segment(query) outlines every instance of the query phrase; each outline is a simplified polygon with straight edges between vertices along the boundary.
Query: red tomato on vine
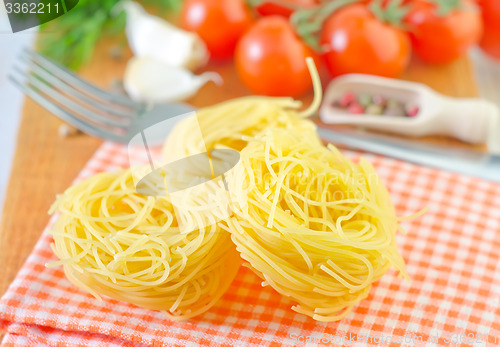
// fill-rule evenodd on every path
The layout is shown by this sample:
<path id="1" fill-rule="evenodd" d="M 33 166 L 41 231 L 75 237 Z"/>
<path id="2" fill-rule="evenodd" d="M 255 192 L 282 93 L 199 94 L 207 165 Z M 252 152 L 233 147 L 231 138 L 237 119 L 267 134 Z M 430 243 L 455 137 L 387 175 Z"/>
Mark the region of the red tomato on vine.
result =
<path id="1" fill-rule="evenodd" d="M 500 0 L 479 0 L 479 4 L 482 10 L 482 17 L 484 25 L 484 32 L 480 42 L 480 46 L 483 51 L 493 58 L 500 59 Z"/>
<path id="2" fill-rule="evenodd" d="M 316 53 L 302 42 L 287 19 L 280 16 L 268 16 L 261 19 L 248 30 L 238 43 L 235 54 L 235 63 L 238 74 L 243 83 L 254 93 L 275 96 L 298 96 L 309 90 L 312 86 L 311 77 L 307 67 L 305 59 L 309 56 L 317 59 Z"/>
<path id="3" fill-rule="evenodd" d="M 323 58 L 330 73 L 334 76 L 349 73 L 364 73 L 390 77 L 397 77 L 407 68 L 411 54 L 410 42 L 407 35 L 403 30 L 380 19 L 364 4 L 359 3 L 346 6 L 333 13 L 325 22 L 321 34 L 320 43 L 324 51 Z M 379 16 L 384 17 L 383 9 L 379 7 L 380 11 Z"/>
<path id="4" fill-rule="evenodd" d="M 190 31 L 196 32 L 206 44 L 212 58 L 217 59 L 227 59 L 232 57 L 237 41 L 253 21 L 250 9 L 246 4 L 244 0 L 186 0 L 183 5 L 180 16 L 180 24 L 183 29 Z"/>
<path id="5" fill-rule="evenodd" d="M 298 9 L 310 8 L 315 6 L 319 4 L 317 0 L 256 0 L 255 3 L 256 3 L 255 8 L 258 13 L 263 16 L 278 15 L 282 16 L 287 18 L 291 16 L 294 11 Z"/>
<path id="6" fill-rule="evenodd" d="M 482 32 L 482 24 L 481 15 L 479 10 L 473 1 L 469 0 L 443 1 L 414 0 L 411 5 L 411 9 L 405 20 L 410 34 L 414 51 L 422 60 L 429 63 L 440 64 L 449 63 L 465 54 L 470 47 L 478 43 Z"/>

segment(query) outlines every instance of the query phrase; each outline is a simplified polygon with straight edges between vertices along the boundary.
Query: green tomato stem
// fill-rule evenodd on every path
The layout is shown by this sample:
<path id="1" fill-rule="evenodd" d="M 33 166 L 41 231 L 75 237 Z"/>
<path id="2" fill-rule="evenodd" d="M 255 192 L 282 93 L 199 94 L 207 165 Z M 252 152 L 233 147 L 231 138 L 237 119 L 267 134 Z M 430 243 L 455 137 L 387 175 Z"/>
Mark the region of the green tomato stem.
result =
<path id="1" fill-rule="evenodd" d="M 375 0 L 370 5 L 370 9 L 373 14 L 381 21 L 389 24 L 396 27 L 403 28 L 403 19 L 407 14 L 409 10 L 409 6 L 405 6 L 402 4 L 403 0 L 389 0 L 388 4 L 384 7 L 382 4 L 382 0 Z"/>
<path id="2" fill-rule="evenodd" d="M 325 21 L 334 13 L 338 10 L 348 5 L 362 1 L 360 0 L 332 0 L 314 8 L 308 9 L 301 9 L 294 12 L 290 18 L 290 22 L 298 34 L 306 44 L 316 51 L 321 51 L 321 47 L 319 41 L 319 35 Z"/>
<path id="3" fill-rule="evenodd" d="M 440 17 L 444 17 L 446 16 L 453 11 L 462 7 L 463 0 L 425 0 L 431 3 L 436 5 L 437 9 L 436 14 Z"/>

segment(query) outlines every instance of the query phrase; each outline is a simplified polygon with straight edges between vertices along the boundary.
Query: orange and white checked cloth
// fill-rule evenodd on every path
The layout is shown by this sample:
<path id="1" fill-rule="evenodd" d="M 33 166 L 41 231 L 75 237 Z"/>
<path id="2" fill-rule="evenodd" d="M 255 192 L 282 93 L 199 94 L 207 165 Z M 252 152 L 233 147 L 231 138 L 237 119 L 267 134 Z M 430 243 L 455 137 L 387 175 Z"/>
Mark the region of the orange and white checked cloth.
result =
<path id="1" fill-rule="evenodd" d="M 315 344 L 376 345 L 463 345 L 485 346 L 500 345 L 500 185 L 473 178 L 414 165 L 378 156 L 366 155 L 374 164 L 381 178 L 389 188 L 399 215 L 408 215 L 428 205 L 430 211 L 420 218 L 403 223 L 409 233 L 398 236 L 399 249 L 406 261 L 408 274 L 413 281 L 409 284 L 398 278 L 392 269 L 374 285 L 368 297 L 340 322 L 326 323 L 317 322 L 290 309 L 292 303 L 268 287 L 261 287 L 261 280 L 244 266 L 228 291 L 213 308 L 204 314 L 184 322 L 171 322 L 159 312 L 139 308 L 129 304 L 106 298 L 102 302 L 70 284 L 65 278 L 61 268 L 46 268 L 44 264 L 55 259 L 50 247 L 51 237 L 45 232 L 29 258 L 0 302 L 0 327 L 6 334 L 3 344 L 7 346 L 93 346 L 242 345 L 291 345 L 309 342 Z M 78 178 L 82 179 L 100 171 L 111 170 L 128 165 L 126 147 L 106 143 L 95 153 Z M 360 155 L 348 151 L 349 156 Z"/>

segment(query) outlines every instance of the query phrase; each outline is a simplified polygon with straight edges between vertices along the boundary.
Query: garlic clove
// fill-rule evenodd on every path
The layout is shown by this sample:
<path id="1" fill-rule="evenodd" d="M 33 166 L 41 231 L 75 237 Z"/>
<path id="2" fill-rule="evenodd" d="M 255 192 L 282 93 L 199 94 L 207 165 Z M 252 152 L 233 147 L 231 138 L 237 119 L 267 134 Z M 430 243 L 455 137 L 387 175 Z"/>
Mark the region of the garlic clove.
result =
<path id="1" fill-rule="evenodd" d="M 139 102 L 156 103 L 161 103 L 179 101 L 186 99 L 196 94 L 201 87 L 208 82 L 212 81 L 217 84 L 222 84 L 222 79 L 220 75 L 214 72 L 206 72 L 197 76 L 185 68 L 170 66 L 160 61 L 147 57 L 134 57 L 128 62 L 124 77 L 124 87 L 129 96 L 134 100 Z"/>
<path id="2" fill-rule="evenodd" d="M 122 1 L 117 6 L 115 11 L 125 10 L 127 15 L 126 34 L 131 49 L 135 56 L 153 58 L 171 66 L 182 67 L 192 70 L 194 70 L 206 64 L 209 58 L 209 54 L 205 44 L 197 34 L 185 31 L 180 29 L 166 21 L 158 17 L 148 14 L 141 5 L 136 2 L 130 1 Z"/>
<path id="3" fill-rule="evenodd" d="M 207 47 L 203 40 L 197 34 L 193 33 L 188 33 L 191 37 L 190 56 L 186 59 L 184 63 L 184 67 L 192 71 L 196 70 L 200 67 L 204 66 L 208 63 L 210 55 L 208 51 Z"/>

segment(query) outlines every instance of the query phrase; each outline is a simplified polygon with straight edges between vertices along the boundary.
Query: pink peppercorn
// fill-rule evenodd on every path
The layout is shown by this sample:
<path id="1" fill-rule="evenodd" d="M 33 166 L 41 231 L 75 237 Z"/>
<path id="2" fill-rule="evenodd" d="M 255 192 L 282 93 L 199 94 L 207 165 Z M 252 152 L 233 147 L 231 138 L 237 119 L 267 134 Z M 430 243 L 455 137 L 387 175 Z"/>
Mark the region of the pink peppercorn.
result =
<path id="1" fill-rule="evenodd" d="M 420 109 L 416 106 L 408 106 L 406 112 L 407 117 L 414 117 L 418 114 L 419 110 Z"/>
<path id="2" fill-rule="evenodd" d="M 356 102 L 356 97 L 354 93 L 350 91 L 347 91 L 338 102 L 339 106 L 342 107 L 347 107 L 353 103 Z"/>
<path id="3" fill-rule="evenodd" d="M 355 102 L 353 103 L 351 103 L 347 109 L 348 113 L 353 114 L 363 114 L 365 110 L 364 109 L 359 103 Z"/>

